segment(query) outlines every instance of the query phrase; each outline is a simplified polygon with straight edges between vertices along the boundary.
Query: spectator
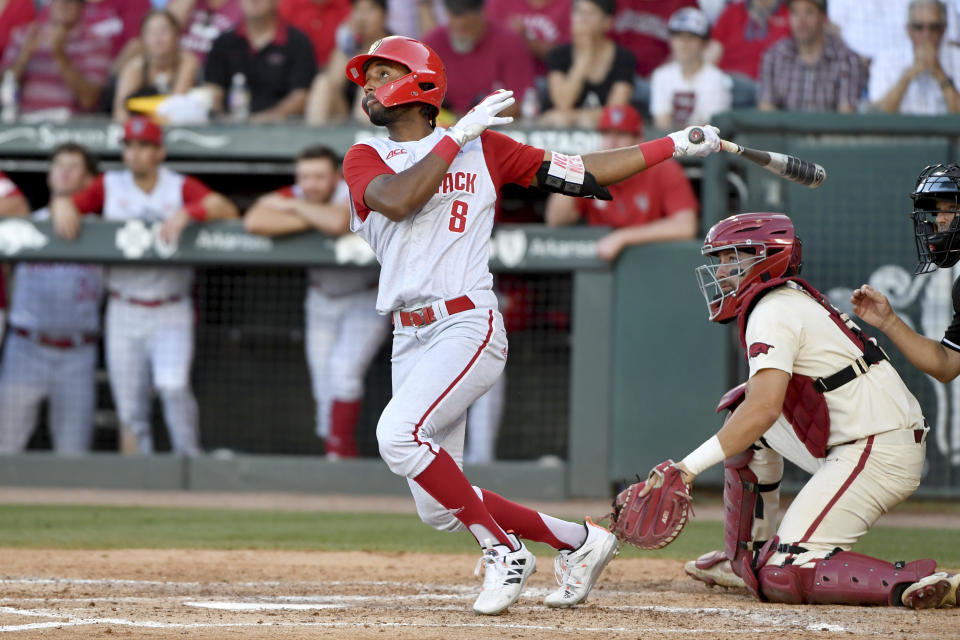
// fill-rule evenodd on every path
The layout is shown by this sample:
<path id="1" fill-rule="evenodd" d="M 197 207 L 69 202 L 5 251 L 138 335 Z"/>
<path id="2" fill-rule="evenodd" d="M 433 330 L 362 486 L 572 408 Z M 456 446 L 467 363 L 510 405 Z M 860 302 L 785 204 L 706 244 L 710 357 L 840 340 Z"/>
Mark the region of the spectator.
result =
<path id="1" fill-rule="evenodd" d="M 388 0 L 388 29 L 395 34 L 418 38 L 424 33 L 428 33 L 440 25 L 447 23 L 447 15 L 443 0 Z"/>
<path id="2" fill-rule="evenodd" d="M 359 456 L 354 432 L 360 414 L 366 371 L 390 329 L 390 322 L 376 311 L 378 272 L 374 269 L 318 267 L 308 270 L 309 286 L 305 303 L 306 327 L 306 353 L 317 410 L 317 435 L 325 439 L 327 459 L 353 458 Z M 338 158 L 329 148 L 317 146 L 306 149 L 297 158 L 295 184 L 262 197 L 250 208 L 244 220 L 245 228 L 252 233 L 273 236 L 316 230 L 332 236 L 349 234 L 349 192 L 340 174 Z"/>
<path id="3" fill-rule="evenodd" d="M 648 78 L 654 69 L 666 61 L 669 54 L 669 36 L 667 24 L 668 18 L 681 8 L 697 6 L 697 0 L 617 0 L 615 13 L 613 17 L 612 36 L 615 41 L 633 53 L 636 63 L 636 74 L 643 78 Z"/>
<path id="4" fill-rule="evenodd" d="M 84 23 L 95 38 L 109 40 L 113 62 L 112 71 L 116 72 L 123 67 L 128 60 L 141 52 L 140 30 L 144 18 L 151 9 L 151 0 L 86 0 L 87 6 L 84 15 Z"/>
<path id="5" fill-rule="evenodd" d="M 328 59 L 336 46 L 336 33 L 338 28 L 351 14 L 351 0 L 280 0 L 279 15 L 285 20 L 305 33 L 312 43 L 318 67 L 327 67 Z"/>
<path id="6" fill-rule="evenodd" d="M 14 28 L 23 25 L 28 24 L 34 21 L 36 14 L 33 0 L 0 0 L 0 52 L 5 50 L 10 40 L 11 32 Z"/>
<path id="7" fill-rule="evenodd" d="M 239 0 L 170 0 L 166 8 L 177 17 L 178 21 L 184 28 L 181 40 L 181 48 L 194 54 L 203 65 L 213 43 L 220 35 L 237 27 L 243 19 L 243 14 Z"/>
<path id="8" fill-rule="evenodd" d="M 535 59 L 535 72 L 537 76 L 546 76 L 548 70 L 546 63 L 548 53 L 556 47 L 571 42 L 571 21 L 572 0 L 489 0 L 486 4 L 487 18 L 511 29 L 523 38 Z"/>
<path id="9" fill-rule="evenodd" d="M 739 74 L 755 82 L 759 76 L 761 59 L 765 51 L 776 42 L 790 35 L 789 14 L 786 3 L 781 0 L 742 0 L 726 6 L 712 29 L 711 38 L 706 54 L 706 59 L 728 74 Z"/>
<path id="10" fill-rule="evenodd" d="M 960 112 L 960 97 L 954 83 L 960 80 L 960 53 L 957 48 L 944 44 L 944 35 L 947 23 L 946 6 L 938 0 L 914 0 L 909 4 L 906 27 L 912 49 L 909 56 L 897 47 L 880 53 L 872 66 L 869 88 L 870 101 L 883 112 L 924 115 Z"/>
<path id="11" fill-rule="evenodd" d="M 844 43 L 868 63 L 883 52 L 890 49 L 904 50 L 908 44 L 903 35 L 903 17 L 906 13 L 910 0 L 829 0 L 827 13 L 835 31 L 842 39 Z"/>
<path id="12" fill-rule="evenodd" d="M 826 0 L 789 0 L 791 36 L 772 46 L 763 57 L 757 106 L 762 110 L 829 111 L 848 113 L 855 111 L 866 88 L 866 72 L 860 58 L 837 36 L 827 32 Z"/>
<path id="13" fill-rule="evenodd" d="M 141 35 L 144 51 L 128 61 L 119 74 L 113 109 L 113 118 L 123 123 L 130 114 L 126 106 L 127 99 L 138 96 L 183 94 L 193 87 L 199 67 L 198 58 L 180 48 L 180 27 L 174 15 L 166 10 L 153 10 L 144 19 Z"/>
<path id="14" fill-rule="evenodd" d="M 618 45 L 605 34 L 609 31 L 615 0 L 574 0 L 571 22 L 572 43 L 559 46 L 550 52 L 547 61 L 550 72 L 548 78 L 549 101 L 547 110 L 541 118 L 543 124 L 551 126 L 577 126 L 585 128 L 594 128 L 604 106 L 628 104 L 633 93 L 633 71 L 635 64 L 631 53 Z"/>
<path id="15" fill-rule="evenodd" d="M 589 225 L 614 227 L 613 231 L 597 242 L 598 256 L 609 261 L 615 260 L 625 247 L 642 244 L 692 239 L 697 234 L 699 205 L 695 194 L 679 163 L 674 160 L 667 160 L 608 188 L 613 196 L 613 201 L 576 198 L 553 193 L 549 196 L 546 208 L 546 221 L 549 226 L 560 226 L 574 224 L 585 216 Z M 643 139 L 643 125 L 639 112 L 630 105 L 605 107 L 597 128 L 603 133 L 603 149 L 612 149 L 639 144 Z"/>
<path id="16" fill-rule="evenodd" d="M 437 28 L 423 37 L 423 42 L 433 49 L 445 63 L 448 85 L 444 104 L 455 114 L 464 114 L 491 92 L 500 88 L 514 90 L 518 103 L 499 115 L 514 116 L 519 115 L 519 100 L 534 83 L 533 58 L 528 52 L 522 38 L 501 25 L 488 21 L 484 15 L 484 0 L 444 0 L 449 17 L 448 25 Z"/>
<path id="17" fill-rule="evenodd" d="M 307 101 L 305 119 L 310 124 L 325 124 L 344 120 L 351 116 L 355 119 L 363 117 L 361 101 L 363 93 L 355 83 L 348 82 L 344 70 L 349 59 L 353 56 L 366 51 L 378 40 L 391 35 L 387 30 L 386 0 L 353 0 L 353 10 L 348 21 L 344 23 L 338 31 L 338 47 L 331 55 L 327 68 L 319 73 L 313 81 Z"/>
<path id="18" fill-rule="evenodd" d="M 277 0 L 240 0 L 245 19 L 237 28 L 222 35 L 215 40 L 205 64 L 205 80 L 213 90 L 214 111 L 223 112 L 226 94 L 235 78 L 243 78 L 250 95 L 251 122 L 265 122 L 278 121 L 303 114 L 308 90 L 317 70 L 313 49 L 308 38 L 302 32 L 283 21 L 277 13 Z"/>
<path id="19" fill-rule="evenodd" d="M 151 387 L 155 387 L 160 398 L 173 451 L 187 456 L 200 453 L 197 403 L 189 383 L 193 352 L 194 309 L 190 295 L 195 275 L 191 267 L 149 267 L 120 265 L 107 268 L 106 282 L 109 293 L 105 326 L 105 352 L 110 382 L 121 425 L 121 451 L 147 453 L 154 451 L 150 416 L 152 400 Z M 138 220 L 156 225 L 158 242 L 174 250 L 182 232 L 191 222 L 238 217 L 237 208 L 221 194 L 212 191 L 195 178 L 178 174 L 160 165 L 165 157 L 162 128 L 143 116 L 133 116 L 124 125 L 123 154 L 124 170 L 108 171 L 72 197 L 55 197 L 50 205 L 56 234 L 68 240 L 75 239 L 81 225 L 81 212 L 102 213 L 105 220 Z"/>
<path id="20" fill-rule="evenodd" d="M 731 83 L 729 77 L 714 66 L 704 61 L 704 52 L 709 38 L 709 24 L 704 13 L 694 8 L 684 8 L 676 12 L 669 20 L 670 44 L 673 61 L 658 67 L 651 77 L 651 97 L 650 110 L 655 126 L 661 129 L 683 128 L 691 124 L 709 122 L 713 114 L 730 109 L 731 103 Z"/>
<path id="21" fill-rule="evenodd" d="M 16 265 L 10 316 L 10 329 L 0 365 L 0 453 L 17 453 L 24 450 L 37 423 L 40 405 L 45 398 L 48 403 L 48 423 L 54 451 L 67 454 L 83 453 L 90 449 L 93 431 L 95 404 L 95 376 L 100 328 L 100 306 L 103 290 L 101 266 L 63 263 L 51 264 L 28 262 Z M 70 196 L 88 186 L 97 173 L 97 161 L 86 149 L 74 143 L 65 143 L 53 150 L 47 182 L 52 198 Z M 35 220 L 50 219 L 49 209 L 45 207 L 32 214 Z"/>
<path id="22" fill-rule="evenodd" d="M 95 37 L 83 23 L 84 0 L 52 0 L 48 9 L 36 21 L 13 30 L 10 44 L 5 51 L 1 65 L 4 69 L 12 69 L 20 85 L 20 112 L 26 114 L 51 109 L 63 110 L 67 113 L 90 112 L 96 107 L 102 89 L 107 80 L 111 61 L 109 40 Z"/>

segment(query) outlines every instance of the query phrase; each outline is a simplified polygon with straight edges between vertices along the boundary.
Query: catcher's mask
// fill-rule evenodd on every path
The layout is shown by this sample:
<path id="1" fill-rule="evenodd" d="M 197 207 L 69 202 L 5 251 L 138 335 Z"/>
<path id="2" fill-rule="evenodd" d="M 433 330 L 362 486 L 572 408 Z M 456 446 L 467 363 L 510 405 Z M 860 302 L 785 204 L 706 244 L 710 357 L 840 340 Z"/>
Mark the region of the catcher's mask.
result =
<path id="1" fill-rule="evenodd" d="M 926 167 L 918 176 L 915 189 L 911 196 L 914 203 L 913 217 L 918 260 L 915 274 L 927 273 L 939 267 L 948 269 L 960 261 L 960 218 L 957 214 L 960 201 L 960 166 L 954 163 Z"/>
<path id="2" fill-rule="evenodd" d="M 703 244 L 702 253 L 710 259 L 710 263 L 696 268 L 699 286 L 708 307 L 709 319 L 716 322 L 728 322 L 738 315 L 742 302 L 754 288 L 771 279 L 799 274 L 802 266 L 801 240 L 795 234 L 792 222 L 786 215 L 774 213 L 747 213 L 729 217 L 719 222 L 710 229 Z"/>
<path id="3" fill-rule="evenodd" d="M 366 67 L 373 59 L 383 59 L 404 65 L 409 69 L 409 73 L 394 81 L 379 87 L 374 93 L 375 98 L 385 107 L 411 103 L 424 103 L 440 109 L 446 92 L 447 83 L 444 65 L 439 56 L 427 45 L 412 38 L 400 36 L 389 36 L 374 43 L 366 54 L 354 56 L 346 65 L 346 77 L 362 88 L 366 83 Z"/>

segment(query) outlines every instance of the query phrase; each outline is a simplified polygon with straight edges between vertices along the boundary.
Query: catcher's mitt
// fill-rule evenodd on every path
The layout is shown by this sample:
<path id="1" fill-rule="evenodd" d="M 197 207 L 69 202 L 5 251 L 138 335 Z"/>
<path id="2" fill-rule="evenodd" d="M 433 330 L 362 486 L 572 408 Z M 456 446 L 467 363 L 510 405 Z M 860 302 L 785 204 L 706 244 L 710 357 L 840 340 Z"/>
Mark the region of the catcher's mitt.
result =
<path id="1" fill-rule="evenodd" d="M 611 522 L 610 530 L 622 541 L 644 549 L 659 549 L 673 541 L 680 533 L 688 520 L 688 513 L 693 514 L 690 488 L 684 481 L 680 471 L 670 459 L 656 466 L 650 473 L 646 481 L 634 483 L 618 494 L 613 503 L 613 511 L 608 516 Z M 641 497 L 640 493 L 646 485 L 652 485 L 653 489 Z"/>

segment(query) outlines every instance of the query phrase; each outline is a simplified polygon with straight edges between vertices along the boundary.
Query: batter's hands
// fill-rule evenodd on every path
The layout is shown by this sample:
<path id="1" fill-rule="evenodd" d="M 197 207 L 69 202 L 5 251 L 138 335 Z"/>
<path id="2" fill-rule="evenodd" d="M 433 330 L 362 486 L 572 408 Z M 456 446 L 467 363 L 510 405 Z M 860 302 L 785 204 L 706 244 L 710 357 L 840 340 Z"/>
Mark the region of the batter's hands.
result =
<path id="1" fill-rule="evenodd" d="M 501 117 L 497 115 L 515 103 L 512 91 L 501 89 L 491 93 L 465 115 L 452 127 L 447 132 L 461 147 L 467 142 L 476 138 L 490 126 L 513 123 L 513 117 Z"/>
<path id="2" fill-rule="evenodd" d="M 896 316 L 886 296 L 868 285 L 864 284 L 860 288 L 853 291 L 850 301 L 853 305 L 854 314 L 869 324 L 883 331 Z"/>
<path id="3" fill-rule="evenodd" d="M 706 125 L 704 126 L 692 126 L 680 131 L 667 134 L 675 144 L 674 157 L 704 157 L 721 150 L 721 142 L 718 129 L 713 126 Z M 694 131 L 696 130 L 702 131 L 702 136 Z"/>

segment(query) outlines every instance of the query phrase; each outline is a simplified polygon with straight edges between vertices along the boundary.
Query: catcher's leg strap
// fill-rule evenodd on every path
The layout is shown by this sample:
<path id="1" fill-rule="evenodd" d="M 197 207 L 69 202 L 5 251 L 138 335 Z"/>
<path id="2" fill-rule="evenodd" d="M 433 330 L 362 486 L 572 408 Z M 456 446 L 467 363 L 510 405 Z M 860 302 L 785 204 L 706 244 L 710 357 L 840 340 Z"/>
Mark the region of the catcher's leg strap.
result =
<path id="1" fill-rule="evenodd" d="M 744 452 L 726 459 L 724 463 L 725 548 L 725 552 L 735 568 L 740 564 L 738 556 L 745 553 L 750 555 L 766 542 L 763 540 L 754 540 L 753 530 L 755 519 L 775 518 L 775 514 L 765 514 L 764 501 L 759 494 L 778 491 L 780 486 L 779 477 L 775 482 L 761 483 L 751 464 L 757 452 L 751 448 Z M 782 460 L 778 472 L 782 474 Z"/>
<path id="2" fill-rule="evenodd" d="M 815 566 L 806 568 L 790 565 L 761 567 L 758 574 L 761 591 L 764 597 L 771 602 L 794 604 L 900 605 L 901 593 L 911 584 L 933 573 L 935 569 L 935 562 L 929 559 L 892 563 L 854 552 L 841 551 L 816 561 Z"/>

